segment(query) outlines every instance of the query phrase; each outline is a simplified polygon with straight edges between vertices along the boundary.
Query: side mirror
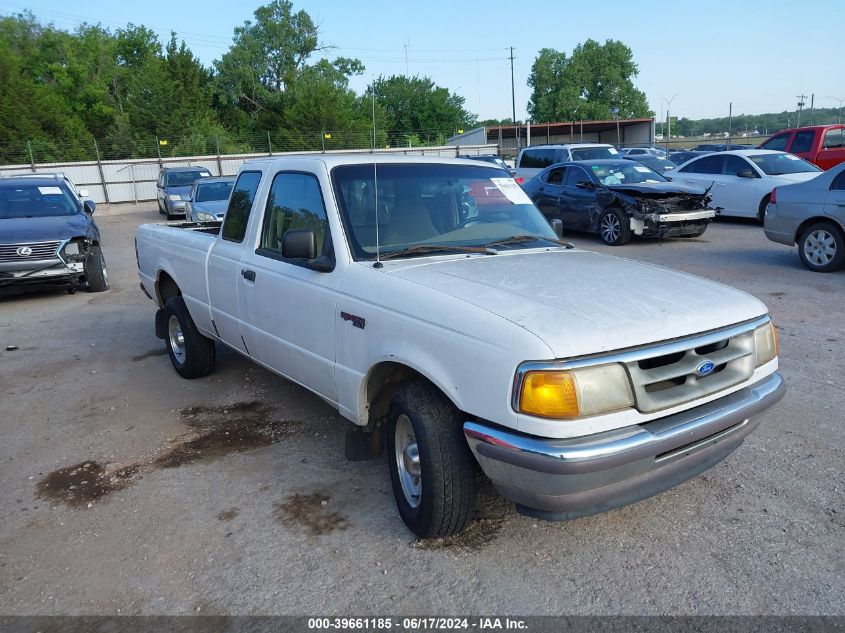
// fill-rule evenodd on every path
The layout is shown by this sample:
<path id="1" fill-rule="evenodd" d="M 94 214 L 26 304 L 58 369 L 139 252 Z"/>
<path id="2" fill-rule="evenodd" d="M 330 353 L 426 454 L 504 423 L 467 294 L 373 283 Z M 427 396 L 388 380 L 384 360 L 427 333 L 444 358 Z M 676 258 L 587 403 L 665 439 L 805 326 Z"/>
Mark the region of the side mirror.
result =
<path id="1" fill-rule="evenodd" d="M 552 218 L 549 222 L 558 239 L 562 239 L 563 235 L 563 224 L 561 219 L 557 218 Z"/>
<path id="2" fill-rule="evenodd" d="M 588 190 L 590 191 L 595 190 L 595 186 L 592 182 L 586 181 L 581 181 L 577 183 L 576 182 L 576 187 L 580 189 Z"/>
<path id="3" fill-rule="evenodd" d="M 316 256 L 316 237 L 313 231 L 309 230 L 289 230 L 284 233 L 282 244 L 282 256 L 286 259 L 314 259 Z"/>
<path id="4" fill-rule="evenodd" d="M 754 178 L 757 176 L 756 175 L 753 170 L 749 169 L 744 169 L 737 172 L 735 176 L 742 178 Z"/>
<path id="5" fill-rule="evenodd" d="M 90 215 L 94 214 L 96 208 L 96 204 L 92 199 L 87 199 L 83 201 L 83 207 L 84 211 Z"/>

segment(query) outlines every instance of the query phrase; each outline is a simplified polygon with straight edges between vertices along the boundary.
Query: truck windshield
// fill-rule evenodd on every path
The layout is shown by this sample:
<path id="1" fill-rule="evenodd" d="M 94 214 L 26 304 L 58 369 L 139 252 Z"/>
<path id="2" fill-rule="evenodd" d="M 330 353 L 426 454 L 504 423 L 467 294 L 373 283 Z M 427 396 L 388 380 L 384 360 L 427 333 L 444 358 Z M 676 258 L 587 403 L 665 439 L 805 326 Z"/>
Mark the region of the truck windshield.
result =
<path id="1" fill-rule="evenodd" d="M 571 150 L 572 161 L 585 160 L 612 159 L 619 157 L 619 153 L 615 148 L 609 147 L 589 147 L 587 148 L 575 148 Z"/>
<path id="2" fill-rule="evenodd" d="M 67 216 L 74 215 L 79 212 L 80 208 L 76 200 L 64 186 L 58 183 L 43 184 L 37 183 L 28 184 L 10 183 L 0 183 L 0 220 L 21 218 Z"/>
<path id="3" fill-rule="evenodd" d="M 506 242 L 508 249 L 556 245 L 556 235 L 541 213 L 508 173 L 498 168 L 477 165 L 371 163 L 367 164 L 339 166 L 333 169 L 332 178 L 344 225 L 356 259 L 374 259 L 377 248 L 381 254 L 394 253 L 418 246 L 481 247 L 517 237 L 521 239 Z M 432 252 L 432 249 L 422 248 L 413 253 Z"/>
<path id="4" fill-rule="evenodd" d="M 756 154 L 748 155 L 748 159 L 755 163 L 766 175 L 776 175 L 811 172 L 818 172 L 822 170 L 797 156 L 785 153 L 779 154 Z"/>

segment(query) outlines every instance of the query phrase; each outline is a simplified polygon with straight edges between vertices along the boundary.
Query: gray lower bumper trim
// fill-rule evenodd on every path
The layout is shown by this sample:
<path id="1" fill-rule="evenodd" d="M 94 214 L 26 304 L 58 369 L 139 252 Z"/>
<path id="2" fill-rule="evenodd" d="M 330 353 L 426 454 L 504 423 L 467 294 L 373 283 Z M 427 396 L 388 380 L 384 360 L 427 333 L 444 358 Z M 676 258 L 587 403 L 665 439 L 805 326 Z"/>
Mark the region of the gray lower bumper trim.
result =
<path id="1" fill-rule="evenodd" d="M 560 440 L 535 438 L 472 422 L 465 423 L 464 431 L 471 448 L 482 467 L 502 494 L 536 516 L 550 513 L 564 519 L 602 511 L 631 503 L 672 487 L 712 466 L 737 447 L 759 422 L 755 416 L 778 401 L 786 391 L 780 374 L 775 373 L 758 383 L 706 405 L 645 424 L 580 438 Z"/>

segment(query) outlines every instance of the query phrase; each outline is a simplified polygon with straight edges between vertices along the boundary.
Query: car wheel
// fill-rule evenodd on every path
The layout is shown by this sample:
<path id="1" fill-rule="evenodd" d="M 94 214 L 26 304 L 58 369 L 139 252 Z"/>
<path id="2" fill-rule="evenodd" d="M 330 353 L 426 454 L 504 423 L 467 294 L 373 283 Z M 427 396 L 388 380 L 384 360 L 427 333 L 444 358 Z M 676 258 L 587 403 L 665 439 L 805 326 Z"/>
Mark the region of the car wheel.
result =
<path id="1" fill-rule="evenodd" d="M 841 268 L 845 262 L 845 241 L 841 230 L 831 222 L 819 222 L 811 225 L 804 230 L 799 239 L 798 245 L 800 258 L 803 264 L 809 269 L 816 272 L 830 272 Z"/>
<path id="2" fill-rule="evenodd" d="M 770 194 L 764 197 L 759 205 L 758 210 L 757 219 L 760 224 L 764 224 L 766 208 L 769 203 L 771 197 Z"/>
<path id="3" fill-rule="evenodd" d="M 457 534 L 464 530 L 474 514 L 476 472 L 475 463 L 463 433 L 462 417 L 452 403 L 429 382 L 416 381 L 407 383 L 396 392 L 389 407 L 387 438 L 387 458 L 392 487 L 398 511 L 405 525 L 420 538 L 434 538 Z"/>
<path id="4" fill-rule="evenodd" d="M 172 365 L 179 375 L 187 379 L 191 379 L 207 375 L 213 370 L 215 359 L 215 342 L 201 334 L 196 327 L 184 302 L 181 297 L 172 297 L 167 302 L 164 308 L 167 316 L 167 331 L 165 340 Z"/>
<path id="5" fill-rule="evenodd" d="M 83 265 L 86 287 L 88 292 L 101 292 L 109 289 L 107 270 L 105 260 L 101 249 L 99 245 L 93 245 Z"/>
<path id="6" fill-rule="evenodd" d="M 619 209 L 614 208 L 608 210 L 600 217 L 599 224 L 599 233 L 603 241 L 608 245 L 615 246 L 626 244 L 631 240 L 632 234 L 628 219 Z"/>

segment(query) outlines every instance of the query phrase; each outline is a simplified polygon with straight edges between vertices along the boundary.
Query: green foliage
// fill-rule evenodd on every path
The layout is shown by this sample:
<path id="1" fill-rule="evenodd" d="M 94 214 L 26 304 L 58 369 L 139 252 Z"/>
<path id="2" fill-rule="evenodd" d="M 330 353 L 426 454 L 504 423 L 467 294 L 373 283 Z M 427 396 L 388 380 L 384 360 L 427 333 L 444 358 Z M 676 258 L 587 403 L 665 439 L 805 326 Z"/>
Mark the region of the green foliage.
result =
<path id="1" fill-rule="evenodd" d="M 752 134 L 755 130 L 761 135 L 766 134 L 771 135 L 781 130 L 796 127 L 798 123 L 798 116 L 796 111 L 785 111 L 778 113 L 769 113 L 757 115 L 738 114 L 733 116 L 730 125 L 731 131 L 734 136 L 738 136 L 744 133 Z M 672 122 L 672 137 L 678 136 L 693 137 L 705 134 L 721 134 L 729 131 L 729 118 L 725 117 L 693 120 L 686 118 L 679 118 L 677 122 Z M 805 108 L 801 114 L 800 122 L 801 126 L 832 124 L 845 120 L 842 116 L 845 112 L 835 107 L 831 108 L 815 108 L 811 115 L 809 108 Z M 658 122 L 657 131 L 661 131 L 661 124 Z"/>
<path id="2" fill-rule="evenodd" d="M 644 93 L 635 87 L 632 80 L 639 73 L 631 51 L 624 43 L 608 39 L 603 45 L 589 38 L 584 44 L 577 45 L 571 55 L 549 48 L 542 48 L 532 67 L 527 84 L 533 89 L 527 108 L 532 121 L 543 122 L 586 120 L 604 120 L 612 118 L 611 108 L 619 108 L 618 116 L 622 118 L 635 118 L 652 116 Z"/>

